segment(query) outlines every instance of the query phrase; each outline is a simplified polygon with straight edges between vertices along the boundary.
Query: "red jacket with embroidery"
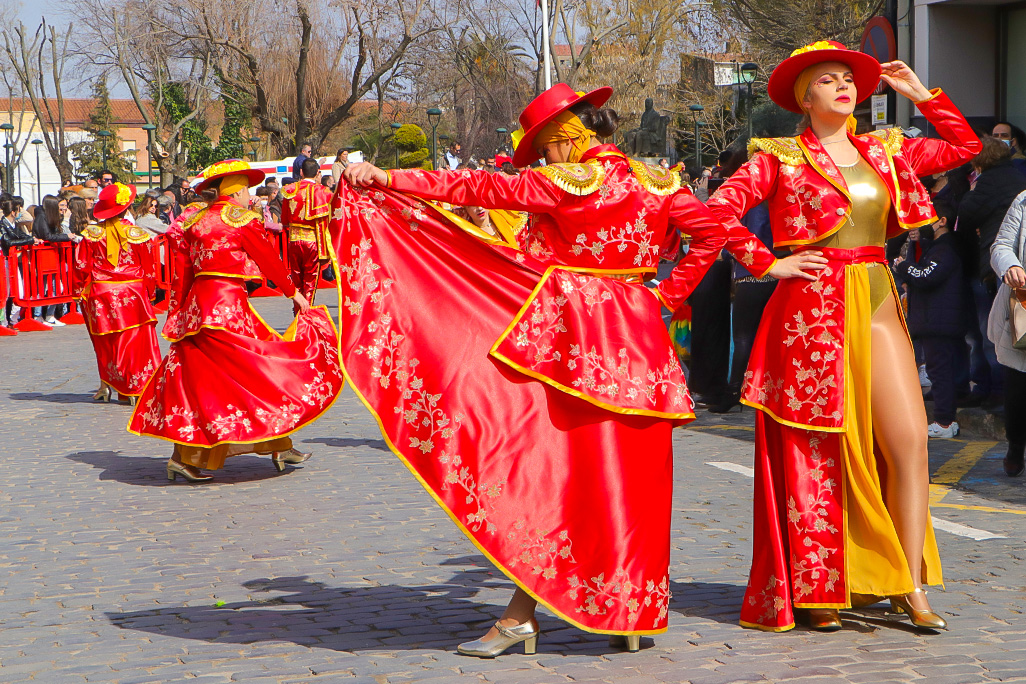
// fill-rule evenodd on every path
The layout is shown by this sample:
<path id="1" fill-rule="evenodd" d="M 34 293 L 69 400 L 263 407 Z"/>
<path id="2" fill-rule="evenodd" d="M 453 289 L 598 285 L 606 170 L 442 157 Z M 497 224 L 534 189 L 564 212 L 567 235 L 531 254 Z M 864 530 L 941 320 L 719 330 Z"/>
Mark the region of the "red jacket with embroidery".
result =
<path id="1" fill-rule="evenodd" d="M 312 180 L 305 178 L 282 189 L 282 225 L 288 230 L 290 241 L 301 241 L 316 242 L 318 246 L 318 258 L 324 260 L 329 259 L 326 244 L 326 232 L 331 194 L 327 188 Z"/>
<path id="2" fill-rule="evenodd" d="M 708 207 L 718 219 L 731 228 L 741 227 L 739 220 L 749 209 L 768 199 L 774 248 L 810 244 L 821 240 L 837 231 L 848 219 L 853 204 L 844 179 L 810 128 L 800 136 L 792 138 L 754 139 L 749 148 L 755 155 L 722 185 L 709 201 Z M 936 88 L 930 100 L 916 104 L 942 139 L 924 138 L 906 139 L 898 128 L 849 137 L 860 154 L 880 175 L 889 192 L 892 205 L 888 226 L 888 237 L 936 221 L 929 194 L 917 178 L 957 167 L 975 156 L 982 149 L 979 140 L 961 114 L 946 95 Z M 728 240 L 727 249 L 744 263 L 744 243 L 737 240 L 735 230 Z"/>
<path id="3" fill-rule="evenodd" d="M 391 171 L 389 187 L 427 199 L 444 200 L 455 204 L 527 211 L 533 214 L 529 223 L 517 236 L 521 248 L 531 256 L 546 262 L 599 272 L 651 274 L 658 267 L 660 246 L 679 231 L 692 237 L 689 254 L 658 287 L 659 298 L 672 310 L 681 304 L 718 254 L 728 235 L 741 254 L 748 254 L 746 263 L 763 275 L 776 259 L 747 229 L 739 225 L 726 231 L 699 200 L 682 186 L 678 174 L 630 160 L 613 145 L 602 145 L 586 151 L 579 163 L 553 164 L 512 176 L 472 171 L 422 172 L 418 170 Z"/>

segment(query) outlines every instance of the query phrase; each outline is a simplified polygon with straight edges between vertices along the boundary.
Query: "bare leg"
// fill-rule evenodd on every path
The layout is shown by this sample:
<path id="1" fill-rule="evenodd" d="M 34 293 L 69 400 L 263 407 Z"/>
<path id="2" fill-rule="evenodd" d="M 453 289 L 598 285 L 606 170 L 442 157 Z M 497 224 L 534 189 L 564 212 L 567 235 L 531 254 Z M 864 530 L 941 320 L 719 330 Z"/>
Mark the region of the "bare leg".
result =
<path id="1" fill-rule="evenodd" d="M 526 592 L 518 587 L 515 591 L 506 609 L 498 622 L 505 627 L 510 628 L 527 622 L 534 619 L 535 610 L 538 602 Z M 494 625 L 481 640 L 489 641 L 499 634 Z"/>
<path id="2" fill-rule="evenodd" d="M 929 483 L 927 423 L 914 353 L 897 313 L 892 294 L 872 318 L 871 329 L 872 388 L 871 403 L 874 436 L 887 468 L 884 500 L 893 522 L 916 588 L 921 588 L 923 555 L 928 519 Z M 909 594 L 909 599 L 917 610 L 929 609 L 924 593 Z"/>

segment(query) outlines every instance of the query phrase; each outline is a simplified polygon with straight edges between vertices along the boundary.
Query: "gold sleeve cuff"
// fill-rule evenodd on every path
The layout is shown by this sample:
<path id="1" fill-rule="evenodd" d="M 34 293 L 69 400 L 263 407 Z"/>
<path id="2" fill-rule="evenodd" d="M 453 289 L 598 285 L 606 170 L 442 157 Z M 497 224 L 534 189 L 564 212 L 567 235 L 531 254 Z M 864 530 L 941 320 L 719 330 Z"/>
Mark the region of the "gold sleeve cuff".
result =
<path id="1" fill-rule="evenodd" d="M 914 102 L 917 106 L 924 103 L 929 102 L 939 96 L 943 92 L 941 88 L 937 87 L 929 90 L 931 96 L 924 100 Z"/>
<path id="2" fill-rule="evenodd" d="M 386 178 L 385 188 L 391 188 L 392 186 L 392 172 L 388 170 L 385 170 Z"/>
<path id="3" fill-rule="evenodd" d="M 760 279 L 768 275 L 769 273 L 777 263 L 778 259 L 774 258 L 770 265 L 768 266 L 766 270 L 756 277 Z"/>

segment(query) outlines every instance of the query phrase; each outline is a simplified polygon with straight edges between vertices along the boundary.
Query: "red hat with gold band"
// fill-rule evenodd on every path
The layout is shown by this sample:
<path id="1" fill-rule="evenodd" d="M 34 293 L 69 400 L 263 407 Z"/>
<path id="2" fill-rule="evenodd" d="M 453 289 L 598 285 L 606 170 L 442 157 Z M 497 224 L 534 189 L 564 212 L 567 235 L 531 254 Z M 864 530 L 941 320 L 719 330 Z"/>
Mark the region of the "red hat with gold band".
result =
<path id="1" fill-rule="evenodd" d="M 775 103 L 787 110 L 798 113 L 805 113 L 795 96 L 794 90 L 797 79 L 808 67 L 825 62 L 837 62 L 847 65 L 852 73 L 857 94 L 857 102 L 861 102 L 873 93 L 880 79 L 881 67 L 877 60 L 868 54 L 848 49 L 841 43 L 834 41 L 818 41 L 795 50 L 773 70 L 768 83 L 768 94 Z"/>
<path id="2" fill-rule="evenodd" d="M 93 215 L 95 219 L 101 221 L 118 216 L 126 211 L 133 203 L 136 197 L 136 186 L 129 184 L 124 184 L 117 182 L 105 187 L 100 191 L 96 202 L 93 208 Z"/>
<path id="3" fill-rule="evenodd" d="M 265 172 L 250 167 L 249 163 L 243 160 L 233 159 L 214 163 L 202 171 L 200 175 L 202 180 L 194 186 L 197 192 L 201 192 L 206 189 L 218 185 L 220 180 L 232 176 L 246 176 L 249 187 L 259 184 L 265 177 Z"/>
<path id="4" fill-rule="evenodd" d="M 558 115 L 581 102 L 589 102 L 597 107 L 601 107 L 613 93 L 612 87 L 602 87 L 588 93 L 578 93 L 564 83 L 557 83 L 539 95 L 526 107 L 519 117 L 521 129 L 513 133 L 513 140 L 516 147 L 512 160 L 513 165 L 522 169 L 541 157 L 535 148 L 533 142 L 537 134 Z"/>

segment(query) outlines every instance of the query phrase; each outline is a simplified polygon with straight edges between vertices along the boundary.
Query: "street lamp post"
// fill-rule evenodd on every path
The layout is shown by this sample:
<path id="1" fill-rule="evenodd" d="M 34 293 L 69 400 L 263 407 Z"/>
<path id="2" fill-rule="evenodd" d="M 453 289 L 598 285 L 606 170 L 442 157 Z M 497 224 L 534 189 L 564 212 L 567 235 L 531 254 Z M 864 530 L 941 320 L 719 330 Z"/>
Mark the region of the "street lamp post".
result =
<path id="1" fill-rule="evenodd" d="M 747 86 L 746 113 L 747 117 L 748 139 L 751 140 L 753 133 L 752 110 L 753 88 L 753 83 L 757 75 L 758 65 L 751 62 L 747 62 L 740 66 L 741 77 Z"/>
<path id="2" fill-rule="evenodd" d="M 96 134 L 102 138 L 101 148 L 102 150 L 102 163 L 103 169 L 107 168 L 108 153 L 107 150 L 107 139 L 112 136 L 112 132 L 105 130 L 100 130 Z"/>
<path id="3" fill-rule="evenodd" d="M 432 169 L 437 169 L 437 128 L 439 124 L 442 113 L 441 109 L 437 108 L 430 108 L 426 110 L 429 123 L 432 128 L 432 146 L 431 150 L 432 154 Z"/>
<path id="4" fill-rule="evenodd" d="M 704 110 L 704 106 L 700 104 L 689 105 L 689 110 L 692 114 L 694 121 L 694 132 L 695 142 L 694 146 L 696 162 L 696 166 L 701 167 L 702 163 L 701 137 L 700 130 L 700 124 L 699 117 Z"/>
<path id="5" fill-rule="evenodd" d="M 499 139 L 500 144 L 500 148 L 504 153 L 505 149 L 506 137 L 508 134 L 508 130 L 504 127 L 496 128 L 496 132 Z"/>
<path id="6" fill-rule="evenodd" d="M 395 150 L 395 163 L 394 168 L 397 169 L 399 168 L 399 149 L 397 144 L 395 140 L 395 136 L 397 132 L 403 125 L 397 122 L 389 124 L 393 131 L 392 138 L 393 136 L 393 143 Z"/>
<path id="7" fill-rule="evenodd" d="M 258 136 L 252 136 L 247 140 L 252 144 L 253 148 L 250 154 L 251 158 L 255 161 L 257 152 L 257 147 L 261 141 L 261 138 Z"/>
<path id="8" fill-rule="evenodd" d="M 147 171 L 148 187 L 153 188 L 152 184 L 153 148 L 152 139 L 153 131 L 156 130 L 156 126 L 151 123 L 143 124 L 141 128 L 147 132 Z"/>
<path id="9" fill-rule="evenodd" d="M 30 141 L 35 146 L 37 166 L 36 180 L 37 190 L 36 202 L 38 205 L 41 201 L 41 189 L 40 160 L 39 147 L 43 142 L 43 140 L 39 138 L 35 138 Z"/>
<path id="10" fill-rule="evenodd" d="M 6 142 L 4 146 L 6 151 L 5 174 L 4 190 L 11 194 L 12 176 L 10 170 L 10 151 L 13 147 L 10 141 L 11 131 L 13 131 L 14 127 L 11 123 L 0 124 L 0 130 L 4 131 L 6 135 Z"/>

